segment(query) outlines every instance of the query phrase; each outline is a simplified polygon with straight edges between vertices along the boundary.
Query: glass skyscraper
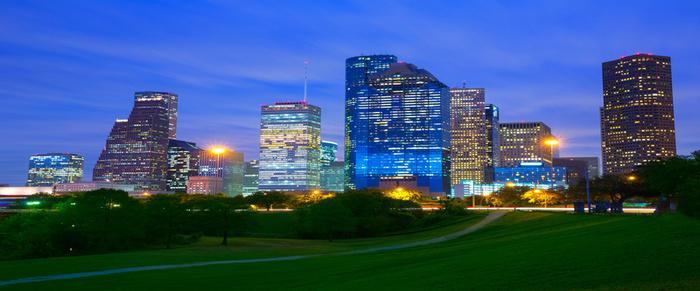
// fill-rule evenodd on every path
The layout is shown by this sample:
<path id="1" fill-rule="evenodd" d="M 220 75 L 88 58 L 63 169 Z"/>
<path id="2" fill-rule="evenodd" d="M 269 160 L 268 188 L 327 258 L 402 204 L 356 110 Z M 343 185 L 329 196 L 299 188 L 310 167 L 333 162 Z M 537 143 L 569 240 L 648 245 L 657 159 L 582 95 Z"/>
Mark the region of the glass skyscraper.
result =
<path id="1" fill-rule="evenodd" d="M 175 137 L 177 117 L 177 95 L 172 93 L 152 92 L 135 92 L 134 106 L 128 119 L 117 119 L 112 129 L 93 171 L 93 180 L 98 181 L 110 180 L 114 183 L 135 185 L 135 191 L 160 191 L 166 189 L 166 175 L 168 167 L 167 153 L 168 155 L 169 136 Z"/>
<path id="2" fill-rule="evenodd" d="M 170 139 L 168 149 L 168 168 L 166 181 L 168 191 L 174 191 L 178 193 L 187 193 L 187 183 L 190 176 L 197 176 L 199 168 L 199 153 L 202 149 L 197 147 L 195 143 L 191 142 Z"/>
<path id="3" fill-rule="evenodd" d="M 674 112 L 671 69 L 670 57 L 639 53 L 608 62 L 602 63 L 604 107 L 600 107 L 601 132 L 603 167 L 603 174 L 625 174 L 631 172 L 637 166 L 662 158 L 672 157 L 676 155 L 676 146 Z"/>
<path id="4" fill-rule="evenodd" d="M 235 196 L 243 194 L 243 183 L 245 172 L 244 154 L 230 149 L 224 149 L 226 150 L 218 155 L 210 150 L 201 150 L 199 153 L 199 171 L 198 176 L 215 177 L 222 179 L 222 187 L 216 190 L 221 193 L 225 193 L 229 196 Z"/>
<path id="5" fill-rule="evenodd" d="M 552 138 L 550 127 L 541 122 L 518 122 L 514 123 L 501 123 L 499 126 L 499 143 L 500 141 L 499 164 L 500 167 L 518 167 L 522 162 L 535 161 L 542 162 L 545 167 L 551 166 L 552 153 L 550 145 L 546 145 L 545 141 Z"/>
<path id="6" fill-rule="evenodd" d="M 358 189 L 369 187 L 380 187 L 380 182 L 387 181 L 387 185 L 396 181 L 407 181 L 418 188 L 423 194 L 436 196 L 450 194 L 450 89 L 427 71 L 407 63 L 391 63 L 389 68 L 379 73 L 369 76 L 366 85 L 356 86 L 352 99 L 347 101 L 346 132 L 346 158 L 346 175 L 350 175 L 349 181 Z"/>
<path id="7" fill-rule="evenodd" d="M 332 162 L 338 161 L 336 156 L 338 149 L 338 144 L 334 142 L 324 140 L 324 141 L 321 142 L 321 166 L 326 166 L 330 165 L 331 161 Z"/>
<path id="8" fill-rule="evenodd" d="M 26 187 L 47 187 L 59 183 L 70 183 L 79 182 L 83 180 L 84 157 L 76 154 L 49 153 L 30 156 L 29 162 L 28 177 Z"/>
<path id="9" fill-rule="evenodd" d="M 321 127 L 321 108 L 303 101 L 295 102 L 277 102 L 273 105 L 262 105 L 261 112 L 260 157 L 258 191 L 307 191 L 318 190 L 320 185 Z"/>
<path id="10" fill-rule="evenodd" d="M 258 191 L 259 171 L 259 160 L 253 160 L 245 163 L 245 170 L 243 188 L 243 195 L 246 196 L 253 194 Z"/>
<path id="11" fill-rule="evenodd" d="M 471 180 L 480 183 L 484 183 L 485 168 L 487 164 L 486 148 L 485 101 L 485 90 L 482 88 L 450 88 L 451 98 L 451 148 L 452 184 L 458 184 L 464 180 Z"/>
<path id="12" fill-rule="evenodd" d="M 389 68 L 390 64 L 397 62 L 397 57 L 392 55 L 372 55 L 368 56 L 359 56 L 346 59 L 346 82 L 345 101 L 346 101 L 345 122 L 345 186 L 350 189 L 356 189 L 355 184 L 356 155 L 357 139 L 365 135 L 359 132 L 362 125 L 358 123 L 357 116 L 359 109 L 358 97 L 360 92 L 367 89 L 369 77 L 385 70 Z"/>
<path id="13" fill-rule="evenodd" d="M 498 107 L 492 104 L 485 104 L 485 120 L 486 142 L 486 160 L 485 179 L 485 183 L 492 183 L 495 177 L 494 171 L 495 167 L 499 167 L 499 152 L 500 150 L 499 133 L 500 126 L 499 125 L 500 113 Z"/>

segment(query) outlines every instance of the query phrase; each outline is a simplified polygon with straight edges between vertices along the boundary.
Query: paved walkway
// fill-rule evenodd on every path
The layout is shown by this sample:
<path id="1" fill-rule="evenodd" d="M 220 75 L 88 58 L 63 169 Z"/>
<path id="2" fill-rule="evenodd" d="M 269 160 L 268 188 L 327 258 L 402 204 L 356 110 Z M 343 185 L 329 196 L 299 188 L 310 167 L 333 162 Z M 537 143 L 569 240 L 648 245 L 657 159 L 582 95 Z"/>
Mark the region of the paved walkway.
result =
<path id="1" fill-rule="evenodd" d="M 285 261 L 324 256 L 364 253 L 387 250 L 392 250 L 425 245 L 441 242 L 456 238 L 472 232 L 485 226 L 497 220 L 507 213 L 506 211 L 498 211 L 491 213 L 480 222 L 461 231 L 448 235 L 423 241 L 361 250 L 329 254 L 308 255 L 270 258 L 261 259 L 235 260 L 204 262 L 183 264 L 150 266 L 126 268 L 89 272 L 25 278 L 6 281 L 0 281 L 0 286 L 23 283 L 68 279 L 123 273 L 165 269 L 195 267 L 200 266 L 226 264 L 277 261 Z"/>

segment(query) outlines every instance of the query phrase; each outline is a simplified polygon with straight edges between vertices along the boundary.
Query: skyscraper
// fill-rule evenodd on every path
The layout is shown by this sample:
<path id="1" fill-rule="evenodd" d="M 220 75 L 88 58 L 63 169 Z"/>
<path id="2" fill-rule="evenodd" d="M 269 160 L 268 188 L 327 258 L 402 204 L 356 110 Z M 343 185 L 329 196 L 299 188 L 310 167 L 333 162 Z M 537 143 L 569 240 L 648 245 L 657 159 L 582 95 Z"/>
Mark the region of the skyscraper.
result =
<path id="1" fill-rule="evenodd" d="M 169 142 L 169 135 L 174 137 L 176 130 L 177 108 L 177 95 L 172 93 L 150 92 L 135 92 L 134 106 L 128 119 L 117 119 L 106 142 L 106 146 L 102 151 L 93 171 L 93 181 L 110 180 L 114 183 L 135 185 L 136 191 L 158 191 L 166 189 L 166 174 L 168 167 L 167 155 Z"/>
<path id="2" fill-rule="evenodd" d="M 476 181 L 479 183 L 484 183 L 485 168 L 487 165 L 486 144 L 487 140 L 486 136 L 485 111 L 485 94 L 483 88 L 474 89 L 470 88 L 456 88 L 450 88 L 451 98 L 451 168 L 452 185 L 457 184 L 464 180 Z"/>
<path id="3" fill-rule="evenodd" d="M 76 154 L 49 153 L 30 156 L 29 162 L 28 177 L 26 187 L 37 187 L 52 186 L 58 183 L 70 183 L 79 182 L 83 180 L 84 157 Z"/>
<path id="4" fill-rule="evenodd" d="M 676 148 L 671 67 L 670 57 L 638 53 L 638 54 L 607 62 L 602 64 L 604 106 L 600 109 L 603 168 L 603 174 L 622 174 L 631 172 L 635 167 L 660 158 L 668 158 L 676 155 Z"/>
<path id="5" fill-rule="evenodd" d="M 495 175 L 494 171 L 495 167 L 499 167 L 499 153 L 500 149 L 499 134 L 499 119 L 500 113 L 498 107 L 492 104 L 485 104 L 485 120 L 486 142 L 486 164 L 485 183 L 491 183 L 494 181 Z"/>
<path id="6" fill-rule="evenodd" d="M 499 140 L 500 144 L 499 159 L 499 167 L 518 167 L 521 162 L 534 161 L 541 161 L 545 167 L 550 167 L 551 163 L 552 153 L 550 145 L 545 144 L 546 140 L 551 138 L 551 130 L 548 126 L 541 122 L 521 122 L 517 123 L 501 123 L 499 126 Z"/>
<path id="7" fill-rule="evenodd" d="M 166 182 L 168 192 L 169 191 L 174 191 L 180 193 L 187 193 L 187 183 L 190 176 L 197 176 L 199 169 L 199 153 L 202 149 L 198 147 L 194 144 L 196 143 L 170 139 L 168 149 L 168 168 Z"/>
<path id="8" fill-rule="evenodd" d="M 217 177 L 221 178 L 222 187 L 214 190 L 229 196 L 235 196 L 243 194 L 243 181 L 245 173 L 245 169 L 244 154 L 230 149 L 225 149 L 223 153 L 218 154 L 208 150 L 201 150 L 199 153 L 199 171 L 198 176 L 213 177 Z"/>
<path id="9" fill-rule="evenodd" d="M 325 166 L 330 165 L 331 162 L 333 162 L 337 161 L 336 152 L 337 154 L 338 148 L 338 144 L 334 142 L 322 140 L 321 145 L 321 155 L 320 160 L 321 166 Z"/>
<path id="10" fill-rule="evenodd" d="M 366 85 L 357 87 L 352 99 L 346 107 L 351 109 L 346 117 L 346 145 L 347 169 L 346 174 L 357 189 L 369 187 L 380 187 L 405 184 L 409 187 L 415 187 L 425 195 L 447 195 L 450 190 L 450 96 L 449 89 L 429 72 L 407 63 L 392 63 L 387 70 L 370 76 Z"/>
<path id="11" fill-rule="evenodd" d="M 259 171 L 259 160 L 253 160 L 249 162 L 245 162 L 245 170 L 243 188 L 243 195 L 246 196 L 253 194 L 258 191 Z"/>
<path id="12" fill-rule="evenodd" d="M 352 189 L 356 189 L 355 184 L 355 171 L 356 167 L 355 163 L 356 159 L 357 146 L 356 141 L 365 135 L 358 131 L 365 126 L 358 123 L 357 115 L 360 111 L 360 107 L 358 101 L 358 97 L 361 91 L 367 91 L 369 77 L 385 70 L 389 68 L 390 64 L 397 62 L 397 57 L 392 55 L 371 55 L 369 56 L 360 56 L 348 58 L 346 64 L 345 127 L 345 183 L 347 188 Z"/>
<path id="13" fill-rule="evenodd" d="M 321 145 L 321 109 L 304 101 L 295 102 L 277 102 L 273 105 L 262 105 L 261 112 L 260 158 L 258 191 L 310 191 L 319 189 Z"/>

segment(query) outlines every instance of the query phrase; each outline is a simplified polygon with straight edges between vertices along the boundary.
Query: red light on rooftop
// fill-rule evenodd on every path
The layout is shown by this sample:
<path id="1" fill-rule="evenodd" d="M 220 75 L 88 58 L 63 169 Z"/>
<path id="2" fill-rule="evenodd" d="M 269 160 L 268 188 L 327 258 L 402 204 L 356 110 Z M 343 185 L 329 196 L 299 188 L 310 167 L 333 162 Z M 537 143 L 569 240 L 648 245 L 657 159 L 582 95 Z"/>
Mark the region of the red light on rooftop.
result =
<path id="1" fill-rule="evenodd" d="M 641 55 L 641 53 L 637 53 L 636 55 Z"/>
<path id="2" fill-rule="evenodd" d="M 651 56 L 651 53 L 646 54 L 649 56 Z"/>
<path id="3" fill-rule="evenodd" d="M 400 61 L 398 63 L 400 64 L 404 62 Z"/>
<path id="4" fill-rule="evenodd" d="M 621 56 L 621 59 L 624 59 L 625 57 L 626 56 Z"/>

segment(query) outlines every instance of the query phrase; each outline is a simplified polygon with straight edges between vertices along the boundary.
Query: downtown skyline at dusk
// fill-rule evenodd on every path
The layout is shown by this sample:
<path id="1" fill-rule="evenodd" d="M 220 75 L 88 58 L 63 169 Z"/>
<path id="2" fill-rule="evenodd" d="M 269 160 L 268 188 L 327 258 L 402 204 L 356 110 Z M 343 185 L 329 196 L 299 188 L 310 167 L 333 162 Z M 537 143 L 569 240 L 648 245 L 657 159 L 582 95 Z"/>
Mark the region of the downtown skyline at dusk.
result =
<path id="1" fill-rule="evenodd" d="M 684 156 L 700 148 L 700 130 L 695 112 L 700 104 L 700 64 L 699 46 L 700 20 L 695 16 L 700 4 L 688 2 L 628 1 L 611 3 L 597 1 L 575 3 L 548 1 L 519 2 L 429 3 L 420 1 L 296 3 L 280 2 L 230 3 L 215 1 L 184 3 L 125 1 L 70 3 L 40 1 L 0 3 L 0 118 L 3 141 L 0 150 L 0 182 L 22 187 L 27 181 L 28 156 L 43 153 L 69 153 L 85 156 L 84 180 L 91 181 L 93 169 L 115 120 L 128 117 L 136 91 L 172 92 L 179 96 L 177 139 L 194 142 L 203 149 L 220 146 L 244 153 L 246 161 L 259 158 L 261 105 L 284 101 L 300 101 L 304 98 L 305 62 L 308 62 L 308 101 L 321 108 L 321 138 L 339 144 L 338 158 L 343 159 L 345 92 L 345 59 L 358 55 L 388 54 L 427 70 L 449 87 L 485 88 L 485 102 L 500 107 L 500 122 L 544 122 L 561 141 L 560 156 L 601 156 L 599 108 L 603 103 L 601 63 L 640 53 L 671 57 L 677 153 Z"/>

